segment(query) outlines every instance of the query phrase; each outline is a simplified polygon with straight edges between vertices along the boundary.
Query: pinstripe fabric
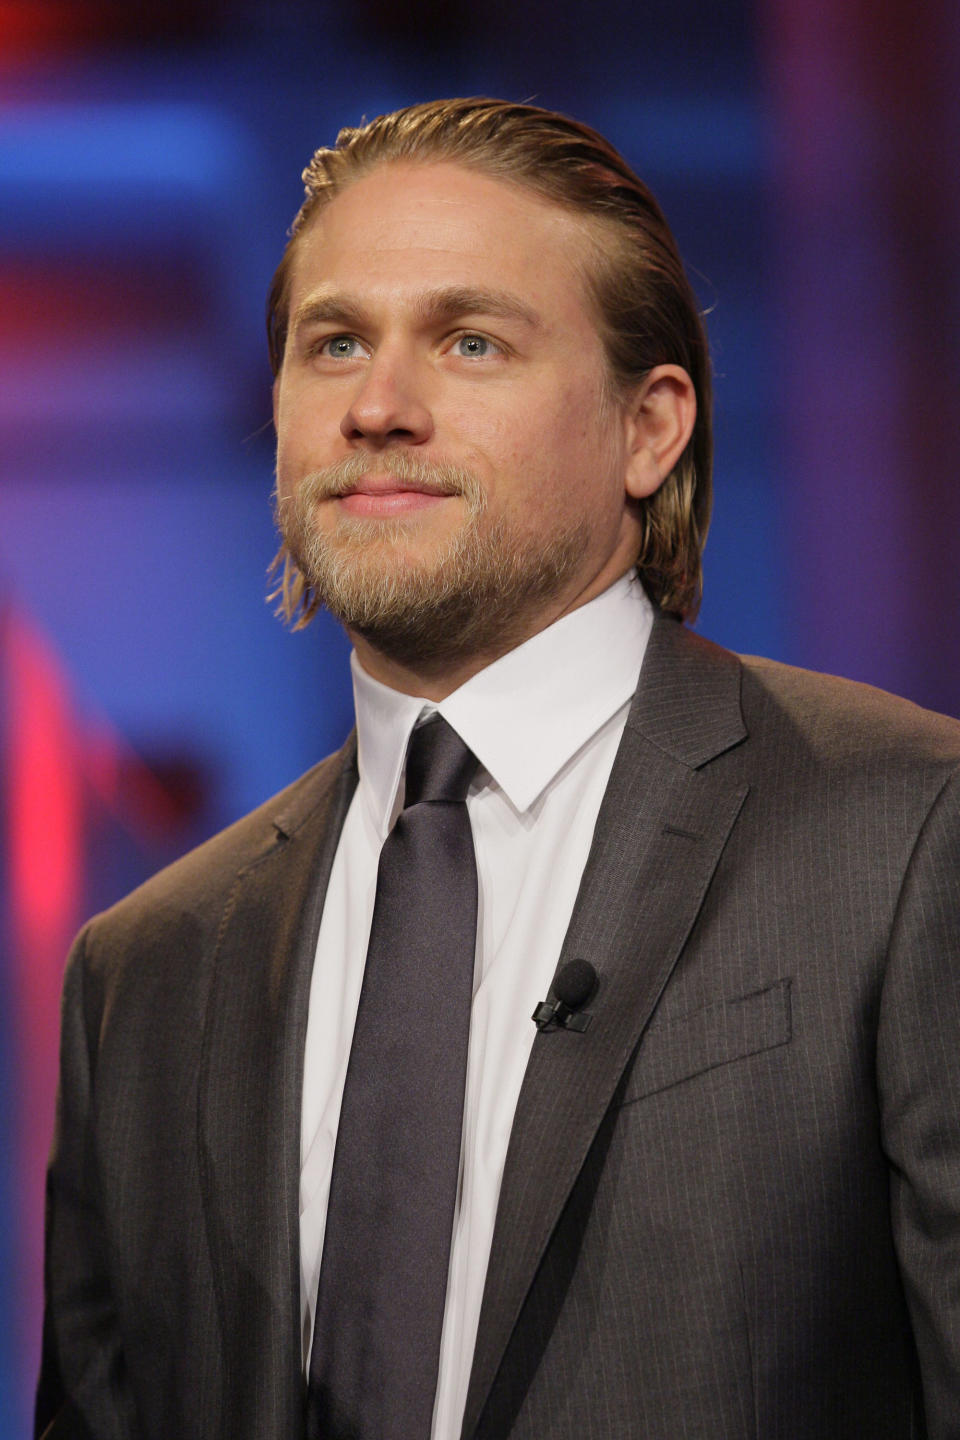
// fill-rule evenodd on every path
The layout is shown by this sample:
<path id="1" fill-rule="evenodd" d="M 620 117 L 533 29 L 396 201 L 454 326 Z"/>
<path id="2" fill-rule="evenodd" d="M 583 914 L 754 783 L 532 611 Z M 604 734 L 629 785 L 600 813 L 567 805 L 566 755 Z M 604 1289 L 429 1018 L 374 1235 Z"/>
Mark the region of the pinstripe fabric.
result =
<path id="1" fill-rule="evenodd" d="M 601 974 L 590 1030 L 537 1037 L 512 1131 L 463 1432 L 477 1440 L 956 1440 L 960 1422 L 960 726 L 864 688 L 725 654 L 662 618 L 655 628 L 560 962 L 585 955 Z M 304 1000 L 323 884 L 351 781 L 347 756 L 299 783 L 280 805 L 263 809 L 91 925 L 69 974 L 64 1026 L 64 1102 L 51 1179 L 49 1377 L 98 1421 L 97 1435 L 289 1440 L 301 1434 L 296 1291 L 296 1153 Z M 95 1368 L 112 1347 L 124 1354 L 125 1376 Z"/>
<path id="2" fill-rule="evenodd" d="M 617 789 L 656 822 L 622 830 L 615 798 L 598 823 L 595 857 L 584 879 L 569 951 L 591 958 L 604 978 L 588 1036 L 544 1035 L 537 1040 L 517 1116 L 492 1257 L 465 1434 L 493 1437 L 778 1440 L 960 1435 L 960 1325 L 957 1240 L 960 1223 L 960 811 L 956 796 L 960 727 L 860 687 L 747 661 L 741 702 L 749 738 L 710 757 L 702 740 L 728 706 L 714 674 L 711 707 L 698 706 L 691 690 L 653 685 L 671 647 L 674 678 L 695 656 L 682 633 L 660 625 L 618 764 Z M 634 1025 L 633 1051 L 600 1124 L 582 1111 L 612 1084 L 603 1057 L 629 1026 Z M 561 1128 L 590 1143 L 575 1179 L 562 1171 L 549 1139 Z M 546 1244 L 532 1257 L 516 1239 L 527 1214 L 549 1210 Z M 723 843 L 724 805 L 743 786 L 748 794 Z M 670 969 L 657 1006 L 648 1004 L 657 967 Z M 697 864 L 715 866 L 699 910 Z M 699 780 L 705 788 L 696 817 L 692 798 Z M 894 1206 L 888 1201 L 894 1143 Z"/>
<path id="3" fill-rule="evenodd" d="M 87 1419 L 92 1440 L 253 1440 L 297 1436 L 302 1426 L 303 1383 L 299 1363 L 297 1210 L 301 1073 L 308 987 L 323 891 L 356 775 L 352 743 L 294 787 L 176 864 L 86 928 L 67 968 L 61 1053 L 61 1099 L 48 1186 L 47 1271 L 43 1392 L 70 1400 Z M 84 1430 L 71 1418 L 63 1435 L 86 1440 Z M 52 1416 L 52 1408 L 38 1414 L 38 1431 Z"/>

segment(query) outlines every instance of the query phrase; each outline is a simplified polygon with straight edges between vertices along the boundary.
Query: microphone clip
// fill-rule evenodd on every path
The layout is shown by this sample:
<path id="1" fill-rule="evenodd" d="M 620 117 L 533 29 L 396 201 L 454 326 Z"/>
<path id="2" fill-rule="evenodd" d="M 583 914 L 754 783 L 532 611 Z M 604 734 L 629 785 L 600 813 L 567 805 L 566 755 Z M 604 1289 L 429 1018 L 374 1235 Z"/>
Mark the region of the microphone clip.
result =
<path id="1" fill-rule="evenodd" d="M 598 977 L 595 969 L 587 960 L 575 959 L 564 965 L 556 976 L 552 989 L 552 996 L 537 1005 L 531 1017 L 540 1032 L 557 1029 L 564 1029 L 582 1033 L 589 1027 L 592 1019 L 592 1012 L 585 1012 L 582 1007 L 595 995 L 598 985 Z"/>
<path id="2" fill-rule="evenodd" d="M 591 1013 L 586 1013 L 573 1010 L 561 1001 L 556 999 L 539 1003 L 531 1017 L 540 1032 L 561 1028 L 583 1033 L 589 1026 L 593 1017 Z"/>

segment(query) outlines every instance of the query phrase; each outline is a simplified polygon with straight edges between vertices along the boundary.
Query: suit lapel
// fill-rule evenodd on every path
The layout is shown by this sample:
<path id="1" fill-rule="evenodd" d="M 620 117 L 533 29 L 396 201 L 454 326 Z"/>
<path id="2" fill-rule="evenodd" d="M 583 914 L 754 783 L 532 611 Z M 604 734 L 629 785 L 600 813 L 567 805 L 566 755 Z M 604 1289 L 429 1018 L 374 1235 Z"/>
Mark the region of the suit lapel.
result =
<path id="1" fill-rule="evenodd" d="M 739 702 L 740 661 L 661 617 L 651 636 L 639 686 L 597 822 L 593 843 L 559 964 L 580 956 L 592 962 L 601 979 L 587 1032 L 548 1031 L 536 1037 L 522 1087 L 505 1166 L 462 1434 L 472 1436 L 538 1264 L 622 1075 L 642 1035 L 693 924 L 746 790 L 711 771 L 708 762 L 745 738 Z"/>
<path id="2" fill-rule="evenodd" d="M 233 1437 L 296 1433 L 301 1422 L 298 1214 L 302 1072 L 309 987 L 319 923 L 337 841 L 356 782 L 353 740 L 303 785 L 292 805 L 275 817 L 272 835 L 237 878 L 222 920 L 206 1014 L 198 1116 L 201 1175 L 207 1232 L 220 1312 L 224 1381 L 220 1431 Z"/>

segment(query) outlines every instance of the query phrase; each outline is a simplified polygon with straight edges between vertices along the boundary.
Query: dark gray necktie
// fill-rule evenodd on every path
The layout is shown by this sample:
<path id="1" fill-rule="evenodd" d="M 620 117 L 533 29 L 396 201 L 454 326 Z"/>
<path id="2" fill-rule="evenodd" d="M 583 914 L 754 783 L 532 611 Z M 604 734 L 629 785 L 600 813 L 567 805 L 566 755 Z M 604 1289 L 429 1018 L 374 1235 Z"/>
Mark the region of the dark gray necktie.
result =
<path id="1" fill-rule="evenodd" d="M 405 805 L 381 851 L 371 933 L 337 1136 L 317 1300 L 308 1397 L 308 1440 L 429 1440 L 434 1402 L 458 1174 L 473 977 L 478 896 L 475 856 L 465 798 L 478 761 L 439 714 L 414 730 L 407 755 Z"/>

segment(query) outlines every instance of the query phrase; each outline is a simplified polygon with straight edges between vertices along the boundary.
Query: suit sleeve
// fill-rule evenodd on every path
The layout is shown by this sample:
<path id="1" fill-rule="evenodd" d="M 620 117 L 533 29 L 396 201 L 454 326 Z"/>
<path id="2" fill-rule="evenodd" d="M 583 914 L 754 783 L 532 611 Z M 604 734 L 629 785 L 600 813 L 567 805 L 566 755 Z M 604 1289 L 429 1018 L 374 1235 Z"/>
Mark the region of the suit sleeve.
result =
<path id="1" fill-rule="evenodd" d="M 877 1059 L 883 1145 L 890 1165 L 893 1232 L 921 1369 L 929 1440 L 956 1440 L 960 1433 L 960 773 L 956 773 L 941 791 L 918 838 L 906 872 L 892 933 L 881 1003 Z"/>
<path id="2" fill-rule="evenodd" d="M 55 1133 L 47 1179 L 45 1256 L 45 1302 L 42 1359 L 37 1393 L 35 1435 L 82 1440 L 135 1440 L 139 1433 L 132 1396 L 127 1381 L 119 1327 L 111 1293 L 103 1219 L 99 1199 L 93 1121 L 98 1021 L 85 995 L 86 950 L 89 929 L 79 936 L 68 962 L 62 1004 L 60 1072 Z"/>

